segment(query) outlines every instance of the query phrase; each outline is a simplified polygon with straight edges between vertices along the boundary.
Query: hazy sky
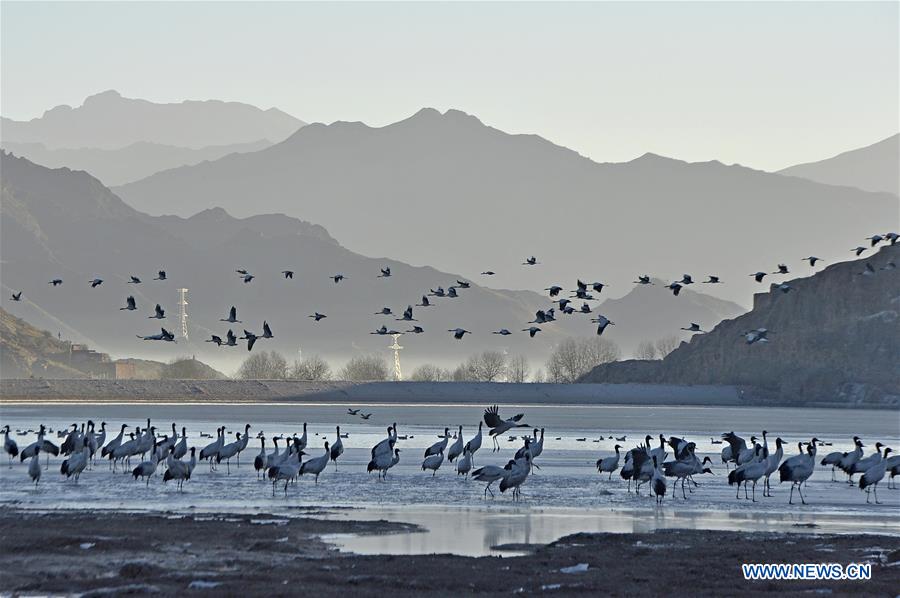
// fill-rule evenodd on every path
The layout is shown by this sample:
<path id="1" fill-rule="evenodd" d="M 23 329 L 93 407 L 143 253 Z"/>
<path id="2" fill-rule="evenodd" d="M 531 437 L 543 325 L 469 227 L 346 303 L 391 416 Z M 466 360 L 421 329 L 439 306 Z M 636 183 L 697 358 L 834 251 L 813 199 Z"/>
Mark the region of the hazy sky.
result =
<path id="1" fill-rule="evenodd" d="M 112 87 L 126 96 L 162 101 L 217 98 L 278 107 L 306 121 L 360 120 L 375 126 L 394 122 L 426 106 L 462 109 L 507 132 L 536 133 L 599 161 L 624 161 L 649 151 L 693 161 L 715 159 L 769 170 L 817 159 L 879 140 L 900 130 L 900 2 L 853 2 L 549 3 L 72 3 L 50 4 L 2 2 L 1 112 L 5 116 L 26 120 L 57 104 L 79 105 L 86 96 Z"/>

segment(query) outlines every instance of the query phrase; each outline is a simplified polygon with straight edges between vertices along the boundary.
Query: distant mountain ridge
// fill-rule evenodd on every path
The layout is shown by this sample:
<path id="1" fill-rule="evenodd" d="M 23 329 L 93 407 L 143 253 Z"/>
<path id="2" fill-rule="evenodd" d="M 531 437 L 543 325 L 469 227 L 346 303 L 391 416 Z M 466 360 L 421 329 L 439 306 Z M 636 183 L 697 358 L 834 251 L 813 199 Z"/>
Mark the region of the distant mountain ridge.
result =
<path id="1" fill-rule="evenodd" d="M 276 349 L 288 355 L 319 353 L 339 364 L 351 355 L 374 352 L 385 354 L 390 338 L 368 334 L 380 325 L 406 330 L 411 326 L 373 313 L 388 305 L 398 314 L 432 288 L 448 287 L 465 278 L 428 267 L 414 267 L 394 259 L 365 257 L 346 250 L 321 226 L 275 213 L 236 219 L 220 208 L 207 209 L 188 218 L 147 215 L 133 210 L 90 175 L 65 169 L 51 170 L 8 154 L 0 154 L 3 175 L 0 245 L 3 255 L 3 301 L 14 313 L 44 327 L 107 352 L 162 360 L 188 351 L 226 371 L 233 371 L 247 354 L 245 348 L 219 349 L 203 340 L 210 334 L 224 335 L 230 325 L 219 321 L 234 304 L 242 323 L 230 327 L 239 335 L 244 328 L 258 331 L 265 318 L 274 329 L 275 339 L 260 342 L 255 350 Z M 587 315 L 561 315 L 532 340 L 522 331 L 537 310 L 551 307 L 550 298 L 530 291 L 509 291 L 481 287 L 477 280 L 456 299 L 434 299 L 438 307 L 415 308 L 415 316 L 427 333 L 403 337 L 403 359 L 408 368 L 427 361 L 453 366 L 476 352 L 488 349 L 526 355 L 537 370 L 556 343 L 570 336 L 592 336 L 596 332 Z M 689 293 L 667 304 L 668 323 L 641 313 L 645 294 L 639 292 L 631 302 L 634 311 L 617 311 L 618 322 L 603 335 L 618 343 L 627 356 L 639 342 L 666 335 L 666 325 L 675 333 L 684 320 L 695 317 L 704 322 L 741 309 L 734 304 Z M 172 345 L 139 341 L 132 335 L 157 333 L 160 324 L 177 331 L 177 287 L 188 287 L 191 342 Z M 134 294 L 140 309 L 134 314 L 119 310 L 128 294 Z M 162 322 L 146 318 L 157 301 L 169 312 Z M 446 330 L 460 326 L 475 333 L 456 342 Z M 258 277 L 251 284 L 243 284 L 234 270 L 245 268 Z M 170 280 L 164 283 L 151 280 L 158 269 L 166 269 Z M 22 303 L 9 302 L 12 290 L 24 290 Z M 306 316 L 318 311 L 330 316 L 318 324 Z M 86 282 L 99 275 L 106 282 L 92 290 Z M 648 339 L 644 319 L 661 329 Z M 348 279 L 336 286 L 328 276 L 342 272 Z M 392 267 L 392 278 L 377 279 L 381 267 Z M 508 337 L 490 334 L 503 326 L 514 332 Z M 132 273 L 144 279 L 141 285 L 125 284 Z M 58 276 L 64 280 L 62 287 L 52 288 L 46 282 Z M 285 280 L 280 271 L 293 269 L 294 280 Z M 657 300 L 672 299 L 659 287 Z"/>
<path id="2" fill-rule="evenodd" d="M 791 291 L 785 293 L 773 287 L 754 296 L 754 307 L 750 312 L 719 324 L 709 333 L 695 335 L 660 361 L 631 360 L 599 366 L 581 380 L 586 382 L 738 385 L 746 387 L 748 401 L 772 397 L 797 402 L 824 402 L 900 406 L 900 267 L 900 247 L 883 245 L 874 253 L 856 260 L 833 264 L 807 278 L 790 280 Z M 744 333 L 761 328 L 767 328 L 769 343 L 746 344 Z"/>
<path id="3" fill-rule="evenodd" d="M 184 165 L 191 165 L 210 160 L 214 160 L 232 153 L 253 152 L 272 145 L 267 139 L 262 139 L 251 142 L 220 146 L 209 146 L 198 149 L 193 149 L 142 141 L 117 149 L 77 148 L 49 149 L 42 143 L 30 142 L 26 143 L 2 142 L 2 148 L 14 154 L 27 158 L 31 161 L 52 168 L 66 167 L 74 170 L 83 170 L 98 178 L 107 186 L 119 185 L 138 180 L 160 171 Z"/>
<path id="4" fill-rule="evenodd" d="M 189 149 L 257 142 L 262 139 L 281 141 L 303 126 L 304 122 L 275 108 L 264 110 L 243 103 L 214 100 L 198 101 L 190 100 L 177 103 L 156 103 L 141 99 L 125 98 L 113 89 L 87 97 L 81 106 L 75 108 L 63 105 L 48 110 L 40 117 L 25 122 L 2 118 L 2 142 L 29 143 L 40 143 L 50 149 L 75 148 L 118 149 L 140 142 L 170 145 Z"/>
<path id="5" fill-rule="evenodd" d="M 128 203 L 147 213 L 186 215 L 215 204 L 240 217 L 263 211 L 299 216 L 321 224 L 354 251 L 369 255 L 384 254 L 477 278 L 487 268 L 498 273 L 490 283 L 509 288 L 540 288 L 554 284 L 572 284 L 577 277 L 595 277 L 621 289 L 647 270 L 674 278 L 690 271 L 719 274 L 730 281 L 708 292 L 746 304 L 756 285 L 746 274 L 814 254 L 830 261 L 844 258 L 853 241 L 894 226 L 900 216 L 900 206 L 893 195 L 832 186 L 716 162 L 690 163 L 649 154 L 622 164 L 597 163 L 535 135 L 512 135 L 488 126 L 462 111 L 424 109 L 407 119 L 379 128 L 347 122 L 307 125 L 279 144 L 254 153 L 227 156 L 216 161 L 165 171 L 114 190 Z M 529 255 L 537 256 L 542 265 L 528 269 L 518 265 Z M 442 226 L 422 226 L 424 219 Z"/>
<path id="6" fill-rule="evenodd" d="M 779 174 L 799 177 L 827 184 L 850 186 L 869 191 L 885 191 L 900 197 L 900 134 L 896 134 L 869 146 L 844 152 L 828 159 L 794 166 L 778 171 Z"/>

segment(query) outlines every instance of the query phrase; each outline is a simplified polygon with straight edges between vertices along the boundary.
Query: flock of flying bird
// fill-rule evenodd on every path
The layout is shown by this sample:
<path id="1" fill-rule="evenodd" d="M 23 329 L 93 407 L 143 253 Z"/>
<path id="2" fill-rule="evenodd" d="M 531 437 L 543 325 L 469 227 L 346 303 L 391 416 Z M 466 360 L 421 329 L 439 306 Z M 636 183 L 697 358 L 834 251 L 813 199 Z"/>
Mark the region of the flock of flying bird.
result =
<path id="1" fill-rule="evenodd" d="M 555 322 L 557 308 L 564 314 L 593 314 L 594 310 L 587 301 L 596 300 L 607 285 L 601 282 L 588 283 L 578 280 L 569 297 L 559 296 L 566 289 L 556 284 L 544 289 L 552 300 L 553 307 L 537 311 L 533 320 L 527 322 L 530 326 L 521 330 L 533 338 L 543 329 L 539 326 Z M 245 340 L 249 352 L 258 340 L 275 338 L 270 325 L 264 320 L 263 332 L 258 334 L 245 329 L 239 338 L 230 328 L 224 336 L 212 335 L 206 341 L 221 347 L 239 346 L 237 340 Z M 420 334 L 426 332 L 414 316 L 414 307 L 411 303 L 396 320 L 409 324 L 411 328 L 401 331 L 382 325 L 369 334 L 377 335 Z M 431 298 L 460 298 L 459 290 L 470 288 L 471 282 L 457 280 L 456 284 L 445 289 L 440 286 L 423 295 L 416 307 L 427 308 L 437 305 Z M 140 339 L 150 341 L 176 342 L 176 335 L 162 326 L 158 334 L 136 335 Z M 768 342 L 768 329 L 760 328 L 742 333 L 748 344 Z M 877 234 L 867 238 L 872 248 L 883 242 L 894 245 L 900 237 L 896 232 Z M 665 286 L 677 297 L 683 288 L 696 282 L 690 274 L 683 274 L 681 279 Z M 761 284 L 767 276 L 790 274 L 787 264 L 779 264 L 774 272 L 759 271 L 749 275 Z M 601 336 L 608 326 L 616 324 L 601 313 L 590 321 L 597 325 L 596 334 Z M 257 277 L 241 267 L 235 271 L 245 285 L 250 283 Z M 129 295 L 120 310 L 135 312 L 138 308 L 134 295 Z M 218 321 L 238 325 L 236 306 L 231 306 L 227 317 Z M 156 304 L 150 319 L 162 320 L 166 318 L 166 312 L 160 304 Z M 459 341 L 472 331 L 459 327 L 447 330 Z M 680 329 L 692 333 L 704 333 L 699 324 L 693 323 Z M 794 290 L 788 283 L 782 282 L 772 288 L 786 294 Z M 634 283 L 640 285 L 654 285 L 649 275 L 640 275 Z M 390 267 L 381 268 L 378 278 L 391 278 L 393 274 Z M 723 284 L 719 276 L 709 275 L 703 284 Z M 392 309 L 386 306 L 374 313 L 380 316 L 394 316 Z M 318 323 L 328 317 L 325 313 L 315 312 L 308 316 Z M 522 266 L 537 266 L 540 262 L 532 255 L 523 262 Z M 329 277 L 336 285 L 347 279 L 345 275 L 338 273 Z M 155 281 L 168 281 L 166 270 L 159 270 Z M 102 278 L 94 278 L 88 282 L 93 289 L 104 283 Z M 513 334 L 508 328 L 501 328 L 491 333 L 504 336 Z M 284 279 L 293 280 L 294 270 L 281 270 Z M 851 251 L 858 257 L 869 248 L 858 246 Z M 864 275 L 876 274 L 874 267 L 867 262 Z M 813 267 L 821 258 L 810 256 L 804 259 Z M 143 284 L 142 280 L 133 274 L 127 284 Z M 55 278 L 48 283 L 54 287 L 62 285 L 63 279 Z M 12 294 L 12 301 L 21 301 L 23 295 L 21 291 Z M 890 262 L 880 269 L 896 269 L 896 263 Z M 488 270 L 480 274 L 491 277 L 496 272 Z M 573 301 L 581 301 L 580 309 L 574 305 Z"/>
<path id="2" fill-rule="evenodd" d="M 37 440 L 21 450 L 10 436 L 10 425 L 1 428 L 10 468 L 16 456 L 23 462 L 29 458 L 27 473 L 36 486 L 42 476 L 41 454 L 46 455 L 44 469 L 49 468 L 49 456 L 64 456 L 59 472 L 76 482 L 98 457 L 108 459 L 110 471 L 116 472 L 120 466 L 136 480 L 141 479 L 149 486 L 150 479 L 159 472 L 164 482 L 174 480 L 180 491 L 200 461 L 206 461 L 210 471 L 215 471 L 224 461 L 228 475 L 232 458 L 239 468 L 241 453 L 249 447 L 251 425 L 247 423 L 231 442 L 227 442 L 225 425 L 218 428 L 215 435 L 200 433 L 212 441 L 202 447 L 188 446 L 187 428 L 171 423 L 171 434 L 159 435 L 149 419 L 146 426 L 127 434 L 128 424 L 122 424 L 117 435 L 108 440 L 106 422 L 101 422 L 99 430 L 91 420 L 56 434 L 65 440 L 58 446 L 47 438 L 49 430 L 42 424 L 37 431 Z M 544 429 L 535 428 L 507 464 L 475 467 L 475 455 L 482 447 L 484 425 L 492 442 L 492 452 L 500 451 L 499 438 L 517 429 L 532 427 L 523 421 L 523 413 L 504 420 L 497 405 L 486 408 L 476 434 L 466 442 L 461 424 L 453 437 L 447 427 L 437 441 L 425 449 L 420 468 L 435 476 L 445 461 L 455 466 L 456 473 L 486 483 L 483 494 L 494 496 L 492 485 L 498 481 L 501 493 L 511 490 L 514 500 L 519 500 L 520 490 L 544 451 Z M 639 496 L 645 483 L 658 504 L 664 500 L 671 479 L 674 499 L 680 484 L 683 500 L 699 486 L 693 476 L 713 473 L 711 457 L 699 458 L 695 441 L 659 434 L 657 447 L 653 436 L 646 435 L 644 442 L 622 455 L 619 443 L 614 446 L 615 454 L 597 459 L 595 468 L 610 479 L 616 471 Z M 796 488 L 803 504 L 807 504 L 801 490 L 816 469 L 817 447 L 829 445 L 813 437 L 809 443 L 798 442 L 798 454 L 786 457 L 782 438 L 775 438 L 775 451 L 770 450 L 767 431 L 762 431 L 762 443 L 753 435 L 748 443 L 733 432 L 724 433 L 721 459 L 728 469 L 728 484 L 737 487 L 736 499 L 741 499 L 740 486 L 744 486 L 744 498 L 756 502 L 756 485 L 763 481 L 763 496 L 771 497 L 770 477 L 777 472 L 780 482 L 791 482 L 790 505 Z M 330 462 L 336 466 L 344 451 L 343 439 L 350 437 L 337 426 L 333 442 L 324 441 L 324 452 L 313 451 L 305 422 L 300 435 L 271 437 L 274 451 L 267 451 L 266 438 L 261 432 L 257 435 L 261 448 L 252 461 L 258 478 L 271 480 L 273 496 L 281 482 L 286 497 L 289 485 L 305 474 L 315 477 L 315 484 Z M 893 449 L 876 442 L 875 452 L 865 457 L 861 438 L 853 437 L 854 451 L 828 453 L 819 464 L 832 467 L 832 482 L 837 468 L 847 474 L 850 485 L 854 475 L 861 475 L 856 484 L 878 503 L 877 486 L 888 475 L 889 488 L 900 471 L 900 456 L 889 456 Z M 385 480 L 390 469 L 399 463 L 401 450 L 397 443 L 410 437 L 399 435 L 396 422 L 387 427 L 387 436 L 371 448 L 367 471 Z M 347 412 L 353 416 L 360 411 L 351 409 Z M 627 441 L 625 436 L 615 438 L 620 442 Z"/>

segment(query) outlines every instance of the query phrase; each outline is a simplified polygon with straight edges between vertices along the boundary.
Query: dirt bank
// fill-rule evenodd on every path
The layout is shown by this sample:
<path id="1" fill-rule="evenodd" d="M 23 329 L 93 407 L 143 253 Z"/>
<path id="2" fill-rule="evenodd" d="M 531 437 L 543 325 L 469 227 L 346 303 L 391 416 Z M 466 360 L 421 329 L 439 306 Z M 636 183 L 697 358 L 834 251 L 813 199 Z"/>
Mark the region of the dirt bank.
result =
<path id="1" fill-rule="evenodd" d="M 206 592 L 210 595 L 246 595 L 383 596 L 398 596 L 537 593 L 604 595 L 729 595 L 786 591 L 792 594 L 819 592 L 847 595 L 894 596 L 900 583 L 900 538 L 877 536 L 819 536 L 677 530 L 643 534 L 578 534 L 534 549 L 530 556 L 473 558 L 445 555 L 413 556 L 357 556 L 337 553 L 317 538 L 317 534 L 406 532 L 402 526 L 386 522 L 325 521 L 306 517 L 289 519 L 273 515 L 178 516 L 84 512 L 41 514 L 12 510 L 0 513 L 0 591 L 17 593 L 164 594 Z M 744 582 L 739 565 L 743 562 L 833 563 L 873 562 L 871 581 Z M 588 562 L 587 572 L 563 573 L 560 569 Z"/>

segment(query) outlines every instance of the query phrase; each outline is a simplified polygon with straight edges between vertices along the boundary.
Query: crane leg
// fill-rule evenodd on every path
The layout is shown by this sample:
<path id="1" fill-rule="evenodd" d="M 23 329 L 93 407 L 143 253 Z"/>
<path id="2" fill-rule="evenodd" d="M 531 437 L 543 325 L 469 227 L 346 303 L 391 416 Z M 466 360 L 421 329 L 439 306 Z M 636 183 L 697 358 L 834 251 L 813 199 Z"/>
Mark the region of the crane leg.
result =
<path id="1" fill-rule="evenodd" d="M 802 504 L 806 505 L 805 500 L 802 494 L 802 489 L 801 485 L 798 485 L 798 492 L 800 495 Z"/>
<path id="2" fill-rule="evenodd" d="M 877 498 L 877 486 L 878 484 L 877 483 L 873 485 L 873 492 L 876 504 L 881 504 L 881 503 Z"/>

